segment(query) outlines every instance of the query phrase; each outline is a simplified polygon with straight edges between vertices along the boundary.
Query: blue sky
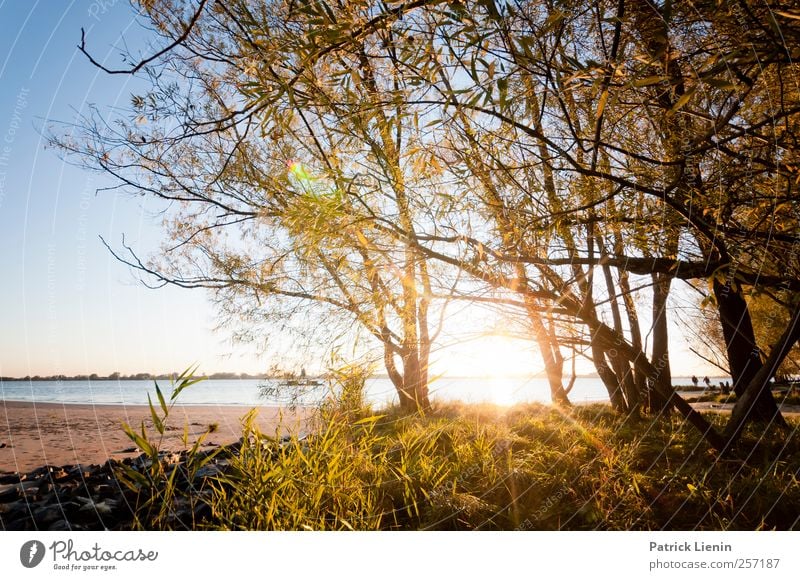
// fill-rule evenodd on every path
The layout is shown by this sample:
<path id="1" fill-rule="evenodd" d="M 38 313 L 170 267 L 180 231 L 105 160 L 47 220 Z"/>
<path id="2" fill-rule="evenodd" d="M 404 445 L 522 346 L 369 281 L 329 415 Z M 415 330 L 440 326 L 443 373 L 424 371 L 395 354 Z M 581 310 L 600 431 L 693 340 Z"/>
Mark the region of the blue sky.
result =
<path id="1" fill-rule="evenodd" d="M 121 47 L 145 49 L 135 44 L 145 37 L 135 22 L 135 13 L 126 1 L 91 2 L 0 2 L 0 241 L 0 326 L 0 375 L 99 373 L 174 370 L 198 361 L 206 371 L 227 370 L 254 372 L 265 368 L 261 361 L 239 348 L 230 358 L 231 346 L 224 333 L 213 334 L 214 315 L 203 293 L 175 289 L 149 290 L 135 283 L 134 277 L 103 248 L 98 235 L 119 243 L 122 233 L 141 250 L 155 249 L 159 239 L 157 208 L 140 199 L 110 192 L 94 192 L 107 183 L 102 176 L 64 163 L 53 149 L 47 148 L 43 134 L 50 121 L 70 122 L 90 104 L 127 106 L 135 80 L 123 75 L 109 76 L 97 71 L 76 48 L 85 27 L 88 46 L 97 59 L 119 67 Z"/>

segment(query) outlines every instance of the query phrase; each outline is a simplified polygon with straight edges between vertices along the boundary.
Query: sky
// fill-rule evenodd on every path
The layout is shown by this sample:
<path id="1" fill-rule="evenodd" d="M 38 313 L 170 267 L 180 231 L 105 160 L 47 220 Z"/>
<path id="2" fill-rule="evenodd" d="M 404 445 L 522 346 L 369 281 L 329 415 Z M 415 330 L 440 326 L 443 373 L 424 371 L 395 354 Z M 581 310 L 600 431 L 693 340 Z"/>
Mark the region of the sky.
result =
<path id="1" fill-rule="evenodd" d="M 111 184 L 105 177 L 65 162 L 46 142 L 46 131 L 55 123 L 71 123 L 91 105 L 127 108 L 137 80 L 126 75 L 107 75 L 95 68 L 77 48 L 84 27 L 88 48 L 97 60 L 111 67 L 123 67 L 120 57 L 123 48 L 147 54 L 147 36 L 138 25 L 129 2 L 116 0 L 57 2 L 50 1 L 18 2 L 0 0 L 0 278 L 0 376 L 107 373 L 168 372 L 199 363 L 202 371 L 263 372 L 281 360 L 258 353 L 254 346 L 234 344 L 226 331 L 215 331 L 217 320 L 208 296 L 201 292 L 169 287 L 153 291 L 139 284 L 132 272 L 108 253 L 98 236 L 118 245 L 123 234 L 141 256 L 156 250 L 161 237 L 159 207 L 145 199 L 100 189 Z M 434 354 L 436 370 L 450 374 L 485 374 L 499 370 L 509 374 L 542 371 L 530 342 L 501 338 L 462 342 Z M 687 372 L 709 373 L 698 360 L 682 358 Z M 689 353 L 679 339 L 672 352 Z M 680 327 L 672 334 L 680 338 Z"/>
<path id="2" fill-rule="evenodd" d="M 54 121 L 70 123 L 91 104 L 127 106 L 136 81 L 125 75 L 110 76 L 96 70 L 77 49 L 82 27 L 86 30 L 87 45 L 99 61 L 119 66 L 121 47 L 144 48 L 132 8 L 126 1 L 19 2 L 0 1 L 0 238 L 0 375 L 11 376 L 149 371 L 158 372 L 181 369 L 197 361 L 206 370 L 261 371 L 263 361 L 248 355 L 252 349 L 233 348 L 227 335 L 212 332 L 216 319 L 205 295 L 173 288 L 151 291 L 136 283 L 134 276 L 101 245 L 99 234 L 115 244 L 122 236 L 143 250 L 156 249 L 159 238 L 157 207 L 148 207 L 146 201 L 96 189 L 110 184 L 101 176 L 64 162 L 52 148 L 46 147 L 46 130 Z"/>

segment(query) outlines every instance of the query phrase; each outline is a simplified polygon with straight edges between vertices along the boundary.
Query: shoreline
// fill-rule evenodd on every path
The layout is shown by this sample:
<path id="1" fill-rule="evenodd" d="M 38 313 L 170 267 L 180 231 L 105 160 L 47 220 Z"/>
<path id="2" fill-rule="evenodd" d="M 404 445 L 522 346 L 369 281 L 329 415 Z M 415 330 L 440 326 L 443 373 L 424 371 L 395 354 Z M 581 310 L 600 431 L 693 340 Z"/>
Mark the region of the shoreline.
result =
<path id="1" fill-rule="evenodd" d="M 109 459 L 121 460 L 138 456 L 141 452 L 122 430 L 123 421 L 138 431 L 143 421 L 150 436 L 159 436 L 153 428 L 149 405 L 129 404 L 9 401 L 0 399 L 0 474 L 21 473 L 44 466 L 85 465 L 102 464 Z M 256 406 L 224 404 L 197 405 L 176 403 L 173 409 L 161 444 L 163 449 L 173 451 L 183 449 L 184 424 L 189 428 L 189 446 L 212 424 L 217 428 L 207 436 L 203 447 L 211 448 L 236 442 L 241 437 L 242 429 L 241 419 L 252 409 L 258 409 L 256 421 L 261 431 L 272 435 L 280 427 L 279 435 L 306 430 L 307 420 L 313 412 L 313 408 L 299 406 L 293 409 L 271 405 Z M 729 414 L 733 405 L 711 402 L 691 402 L 692 407 L 701 412 Z M 800 416 L 800 406 L 784 405 L 780 409 L 785 416 Z M 585 404 L 602 404 L 608 401 L 586 401 Z M 580 407 L 584 402 L 575 402 Z"/>
<path id="2" fill-rule="evenodd" d="M 159 435 L 153 430 L 149 406 L 124 404 L 38 403 L 0 400 L 0 474 L 22 473 L 44 466 L 87 465 L 100 465 L 111 459 L 119 460 L 138 456 L 141 452 L 122 430 L 123 421 L 139 431 L 142 421 L 151 434 Z M 172 410 L 161 445 L 164 449 L 178 450 L 183 448 L 184 424 L 188 427 L 190 446 L 211 425 L 216 425 L 215 430 L 207 436 L 203 447 L 211 448 L 236 442 L 241 436 L 241 419 L 252 409 L 257 409 L 256 423 L 264 433 L 302 431 L 311 412 L 306 408 L 289 409 L 275 406 L 195 405 L 176 404 Z"/>

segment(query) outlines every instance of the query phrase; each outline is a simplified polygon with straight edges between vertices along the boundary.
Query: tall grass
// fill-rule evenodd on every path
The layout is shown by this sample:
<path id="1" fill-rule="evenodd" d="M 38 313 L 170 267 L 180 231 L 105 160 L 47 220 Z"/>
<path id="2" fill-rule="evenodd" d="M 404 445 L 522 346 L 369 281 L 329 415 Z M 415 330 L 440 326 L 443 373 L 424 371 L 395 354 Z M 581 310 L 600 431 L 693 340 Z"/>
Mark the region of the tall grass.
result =
<path id="1" fill-rule="evenodd" d="M 363 404 L 363 374 L 343 373 L 335 393 L 322 408 L 314 429 L 306 436 L 281 437 L 260 432 L 251 413 L 244 422 L 243 442 L 239 452 L 231 457 L 228 471 L 213 481 L 209 515 L 199 526 L 214 529 L 312 530 L 469 529 L 499 530 L 558 529 L 790 529 L 800 527 L 800 443 L 795 436 L 770 439 L 754 427 L 745 434 L 738 459 L 720 459 L 678 416 L 654 421 L 625 419 L 614 415 L 606 405 L 593 405 L 562 411 L 543 405 L 519 405 L 508 410 L 487 405 L 438 404 L 424 415 L 405 415 L 393 408 L 376 414 Z"/>
<path id="2" fill-rule="evenodd" d="M 193 487 L 196 473 L 220 451 L 200 454 L 200 448 L 208 434 L 216 430 L 212 423 L 190 446 L 188 425 L 184 423 L 182 440 L 184 448 L 180 455 L 163 448 L 163 441 L 170 422 L 171 413 L 182 391 L 203 379 L 194 376 L 194 368 L 188 368 L 171 382 L 171 392 L 167 400 L 156 381 L 154 382 L 157 405 L 148 397 L 152 431 L 142 422 L 138 431 L 126 423 L 122 423 L 124 432 L 143 453 L 133 464 L 117 464 L 115 471 L 116 480 L 129 491 L 128 495 L 132 500 L 133 521 L 132 526 L 136 529 L 168 529 L 194 527 L 196 523 L 193 519 L 185 522 L 179 514 L 194 514 L 196 505 L 202 502 L 201 492 Z"/>

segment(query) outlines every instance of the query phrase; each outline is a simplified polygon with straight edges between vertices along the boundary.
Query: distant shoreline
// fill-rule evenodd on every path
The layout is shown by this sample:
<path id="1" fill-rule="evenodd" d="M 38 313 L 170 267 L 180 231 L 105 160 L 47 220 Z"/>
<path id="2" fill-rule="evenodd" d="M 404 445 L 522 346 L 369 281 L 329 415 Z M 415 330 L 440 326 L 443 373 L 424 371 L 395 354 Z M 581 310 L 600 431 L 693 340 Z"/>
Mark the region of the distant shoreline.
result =
<path id="1" fill-rule="evenodd" d="M 151 375 L 145 372 L 133 375 L 105 376 L 95 375 L 81 375 L 69 376 L 63 375 L 12 377 L 0 376 L 0 382 L 46 382 L 69 381 L 131 381 L 154 380 L 170 380 L 176 377 L 180 373 Z M 200 375 L 196 376 L 205 380 L 291 380 L 291 377 L 261 374 L 231 373 L 226 372 L 207 375 Z M 546 378 L 546 374 L 540 373 L 532 374 L 486 375 L 442 375 L 442 378 L 453 379 L 465 378 L 474 379 L 488 379 L 500 377 L 505 379 L 524 378 Z M 600 379 L 599 375 L 590 373 L 575 375 L 579 379 Z M 711 381 L 730 380 L 729 376 L 708 376 Z M 389 379 L 388 375 L 384 374 L 370 375 L 369 379 Z M 307 379 L 324 379 L 325 375 L 309 375 Z M 693 375 L 675 375 L 675 378 L 689 378 Z"/>
<path id="2" fill-rule="evenodd" d="M 0 376 L 0 382 L 46 382 L 69 381 L 131 381 L 154 380 L 170 380 L 178 376 L 181 373 L 152 375 L 142 373 L 134 375 L 105 376 L 93 375 L 84 375 L 68 376 L 64 375 L 13 377 L 8 377 Z M 287 378 L 280 376 L 256 375 L 229 373 L 215 373 L 210 375 L 199 375 L 196 377 L 206 380 L 280 380 Z"/>

